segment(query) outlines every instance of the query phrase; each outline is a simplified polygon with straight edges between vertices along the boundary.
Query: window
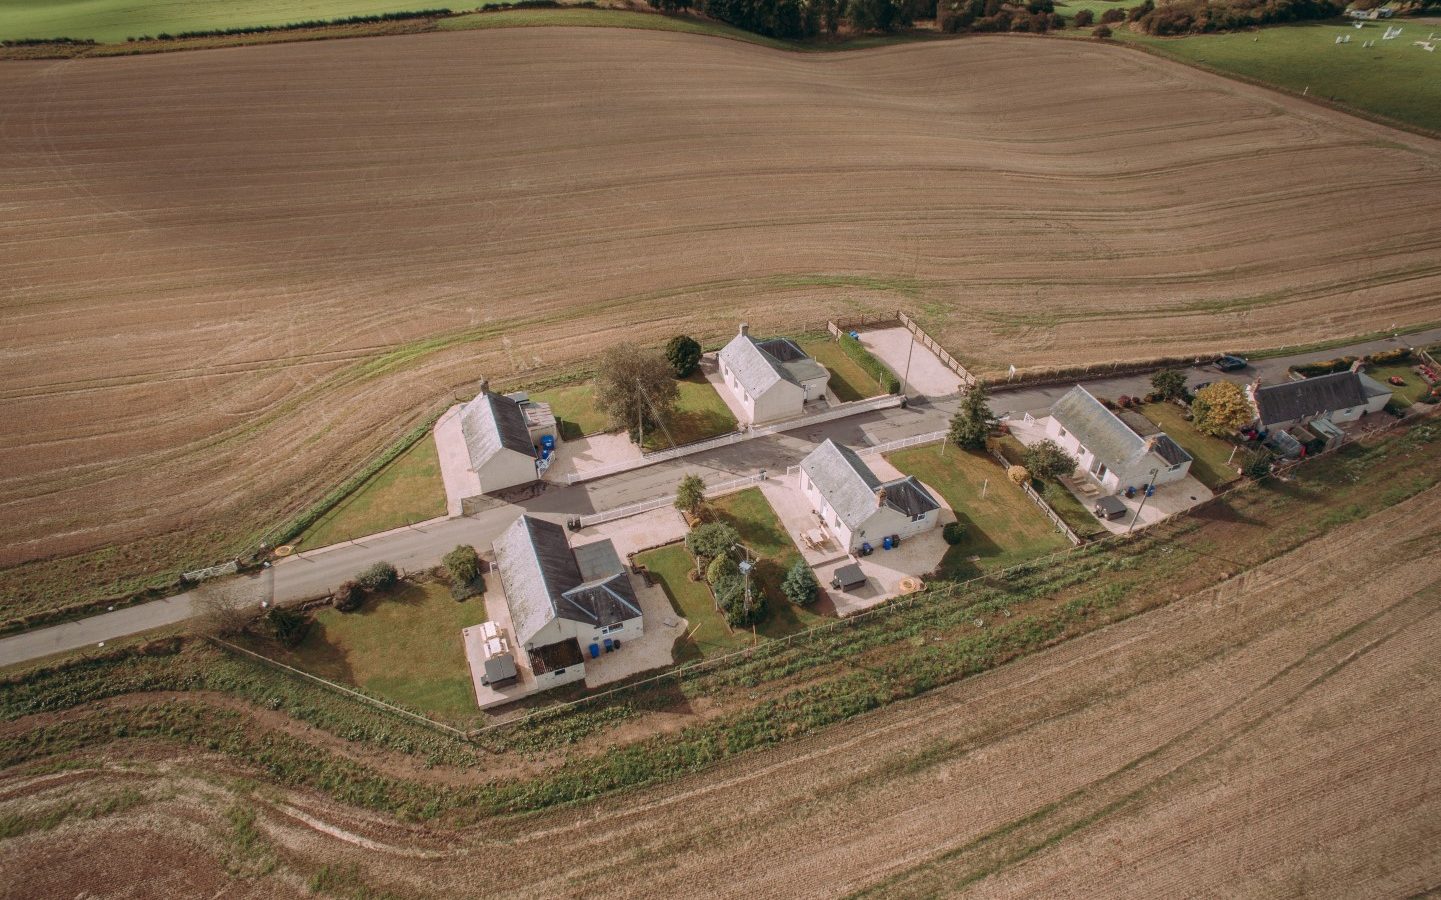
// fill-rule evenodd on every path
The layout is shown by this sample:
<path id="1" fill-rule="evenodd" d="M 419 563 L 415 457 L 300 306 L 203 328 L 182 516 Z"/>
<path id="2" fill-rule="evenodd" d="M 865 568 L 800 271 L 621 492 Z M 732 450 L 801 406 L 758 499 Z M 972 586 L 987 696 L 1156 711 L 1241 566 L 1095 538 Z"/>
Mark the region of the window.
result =
<path id="1" fill-rule="evenodd" d="M 602 628 L 600 632 L 603 635 L 612 633 L 623 629 L 624 624 L 623 622 Z"/>

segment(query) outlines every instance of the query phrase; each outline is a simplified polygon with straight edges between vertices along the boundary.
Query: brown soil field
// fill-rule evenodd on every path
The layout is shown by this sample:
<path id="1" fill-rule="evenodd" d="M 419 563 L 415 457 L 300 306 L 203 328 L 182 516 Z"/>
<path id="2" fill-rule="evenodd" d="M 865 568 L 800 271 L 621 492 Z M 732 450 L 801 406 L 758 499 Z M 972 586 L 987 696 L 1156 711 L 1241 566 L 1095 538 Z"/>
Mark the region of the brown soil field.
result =
<path id="1" fill-rule="evenodd" d="M 639 31 L 549 28 L 375 38 L 116 59 L 5 63 L 0 70 L 0 182 L 7 186 L 0 226 L 0 418 L 0 567 L 0 618 L 131 585 L 129 575 L 219 561 L 319 496 L 443 398 L 472 390 L 476 378 L 551 374 L 622 338 L 657 342 L 680 330 L 719 336 L 744 317 L 769 330 L 846 311 L 908 308 L 978 371 L 1290 344 L 1434 320 L 1441 279 L 1441 225 L 1433 210 L 1439 144 L 1141 55 L 1079 42 L 987 38 L 819 56 L 788 54 L 730 41 Z"/>
<path id="2" fill-rule="evenodd" d="M 750 754 L 674 783 L 460 833 L 403 824 L 308 795 L 256 787 L 221 759 L 140 743 L 111 745 L 109 758 L 0 779 L 0 816 L 34 817 L 58 808 L 85 810 L 99 798 L 127 796 L 124 812 L 78 815 L 0 843 L 0 874 L 28 872 L 25 883 L 0 877 L 6 896 L 96 894 L 158 896 L 212 890 L 228 871 L 241 876 L 227 896 L 302 893 L 325 866 L 357 885 L 399 896 L 472 895 L 482 877 L 485 896 L 574 896 L 604 890 L 624 896 L 1112 896 L 1407 896 L 1441 883 L 1441 665 L 1432 651 L 1441 635 L 1441 489 L 1433 489 L 1210 588 L 992 671 L 762 753 Z M 171 864 L 141 884 L 126 873 L 161 847 Z M 248 840 L 232 813 L 241 802 L 257 812 Z"/>

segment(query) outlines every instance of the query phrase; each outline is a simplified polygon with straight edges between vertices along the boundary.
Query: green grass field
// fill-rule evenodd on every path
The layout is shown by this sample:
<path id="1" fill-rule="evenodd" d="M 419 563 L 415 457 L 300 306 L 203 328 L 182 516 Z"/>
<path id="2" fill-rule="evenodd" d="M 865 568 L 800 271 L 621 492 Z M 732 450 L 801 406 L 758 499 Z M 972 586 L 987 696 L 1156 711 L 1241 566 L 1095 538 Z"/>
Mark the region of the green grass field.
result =
<path id="1" fill-rule="evenodd" d="M 128 37 L 237 27 L 282 25 L 305 20 L 319 20 L 441 7 L 444 3 L 397 0 L 230 0 L 83 0 L 59 3 L 52 0 L 0 0 L 0 39 L 67 37 L 121 43 Z"/>
<path id="2" fill-rule="evenodd" d="M 1309 23 L 1266 27 L 1258 31 L 1170 38 L 1155 38 L 1117 30 L 1116 37 L 1181 61 L 1199 64 L 1324 99 L 1426 129 L 1441 130 L 1441 54 L 1428 52 L 1412 43 L 1434 32 L 1441 34 L 1441 18 L 1410 18 L 1367 23 L 1360 30 L 1347 23 Z M 1403 27 L 1402 36 L 1390 41 L 1380 40 L 1388 24 Z M 1351 43 L 1343 45 L 1333 43 L 1339 35 L 1350 35 Z M 1363 50 L 1361 43 L 1374 39 L 1377 45 Z"/>
<path id="3" fill-rule="evenodd" d="M 1200 432 L 1189 422 L 1185 420 L 1183 411 L 1176 405 L 1168 403 L 1154 403 L 1143 406 L 1140 412 L 1175 441 L 1194 458 L 1189 473 L 1211 490 L 1216 490 L 1240 477 L 1230 462 L 1235 445 L 1227 441 Z M 1236 456 L 1239 460 L 1244 454 L 1237 451 Z"/>
<path id="4" fill-rule="evenodd" d="M 853 359 L 846 354 L 835 340 L 827 336 L 806 338 L 797 341 L 798 346 L 832 373 L 828 386 L 840 401 L 849 402 L 876 396 L 884 392 L 883 386 L 873 378 Z"/>
<path id="5" fill-rule="evenodd" d="M 1029 498 L 1006 478 L 1005 471 L 989 455 L 949 448 L 933 445 L 899 451 L 885 457 L 903 473 L 914 476 L 940 493 L 965 527 L 965 540 L 947 550 L 940 567 L 943 577 L 963 579 L 1066 548 L 1070 545 Z"/>
<path id="6" fill-rule="evenodd" d="M 571 440 L 611 430 L 609 418 L 594 404 L 593 383 L 586 381 L 578 383 L 531 393 L 531 399 L 549 404 L 557 420 L 562 439 Z"/>
<path id="7" fill-rule="evenodd" d="M 445 515 L 447 508 L 444 485 L 441 477 L 435 440 L 428 435 L 398 457 L 314 524 L 293 543 L 298 547 L 313 549 Z"/>
<path id="8" fill-rule="evenodd" d="M 1056 2 L 1055 11 L 1066 18 L 1069 25 L 1075 14 L 1084 8 L 1090 10 L 1098 21 L 1102 13 L 1110 9 L 1119 9 L 1125 11 L 1138 4 L 1141 0 L 1071 0 L 1071 2 Z"/>
<path id="9" fill-rule="evenodd" d="M 1393 397 L 1396 402 L 1408 406 L 1417 402 L 1428 393 L 1429 387 L 1412 369 L 1415 361 L 1385 366 L 1366 366 L 1365 373 L 1370 377 L 1393 389 Z M 1388 384 L 1388 379 L 1393 376 L 1398 376 L 1405 381 L 1405 386 L 1396 386 Z"/>
<path id="10" fill-rule="evenodd" d="M 456 602 L 445 584 L 431 583 L 422 585 L 406 585 L 393 595 L 370 599 L 359 609 L 345 614 L 329 608 L 317 612 L 312 628 L 302 643 L 292 651 L 271 642 L 253 648 L 279 661 L 330 680 L 357 686 L 370 693 L 417 710 L 458 721 L 478 712 L 460 630 L 487 619 L 483 598 Z"/>
<path id="11" fill-rule="evenodd" d="M 710 382 L 698 371 L 679 381 L 679 396 L 674 416 L 664 430 L 648 432 L 645 436 L 644 449 L 648 451 L 661 450 L 698 441 L 728 433 L 737 427 L 737 420 Z"/>

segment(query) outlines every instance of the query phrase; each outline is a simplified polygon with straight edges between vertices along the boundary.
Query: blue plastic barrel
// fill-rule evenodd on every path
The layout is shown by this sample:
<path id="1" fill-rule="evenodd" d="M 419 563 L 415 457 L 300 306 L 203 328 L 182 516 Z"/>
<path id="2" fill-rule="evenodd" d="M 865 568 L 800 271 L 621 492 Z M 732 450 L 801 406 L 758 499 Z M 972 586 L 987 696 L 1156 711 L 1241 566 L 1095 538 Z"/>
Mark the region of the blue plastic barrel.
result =
<path id="1" fill-rule="evenodd" d="M 613 648 L 613 642 L 611 638 L 604 638 L 604 648 L 606 652 L 610 652 Z"/>
<path id="2" fill-rule="evenodd" d="M 891 538 L 887 536 L 883 538 L 882 546 L 884 550 L 888 550 L 892 549 L 892 545 Z"/>
<path id="3" fill-rule="evenodd" d="M 553 450 L 555 446 L 555 439 L 553 435 L 547 434 L 541 436 L 541 446 L 542 450 L 548 452 Z"/>
<path id="4" fill-rule="evenodd" d="M 591 643 L 588 648 L 591 659 L 597 658 L 600 654 L 600 646 L 596 643 Z"/>

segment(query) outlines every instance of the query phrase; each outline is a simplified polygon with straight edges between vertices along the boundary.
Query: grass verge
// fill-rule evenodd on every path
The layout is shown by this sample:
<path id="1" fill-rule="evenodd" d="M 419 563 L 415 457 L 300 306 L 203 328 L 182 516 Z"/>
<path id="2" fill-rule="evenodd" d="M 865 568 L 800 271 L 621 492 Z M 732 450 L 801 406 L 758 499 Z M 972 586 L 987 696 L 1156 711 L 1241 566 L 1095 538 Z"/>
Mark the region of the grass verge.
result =
<path id="1" fill-rule="evenodd" d="M 644 451 L 663 450 L 723 435 L 737 429 L 737 420 L 723 399 L 705 377 L 697 371 L 686 378 L 678 380 L 679 394 L 675 410 L 665 429 L 648 432 L 645 436 Z"/>
<path id="2" fill-rule="evenodd" d="M 294 543 L 307 549 L 320 547 L 445 515 L 448 508 L 434 437 L 427 434 L 309 527 Z"/>

